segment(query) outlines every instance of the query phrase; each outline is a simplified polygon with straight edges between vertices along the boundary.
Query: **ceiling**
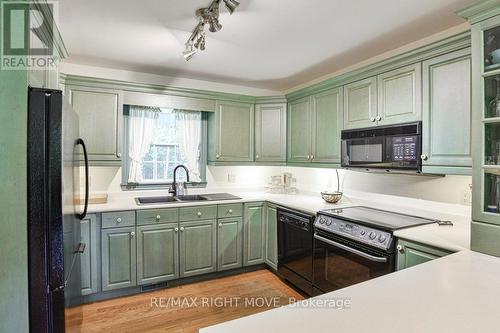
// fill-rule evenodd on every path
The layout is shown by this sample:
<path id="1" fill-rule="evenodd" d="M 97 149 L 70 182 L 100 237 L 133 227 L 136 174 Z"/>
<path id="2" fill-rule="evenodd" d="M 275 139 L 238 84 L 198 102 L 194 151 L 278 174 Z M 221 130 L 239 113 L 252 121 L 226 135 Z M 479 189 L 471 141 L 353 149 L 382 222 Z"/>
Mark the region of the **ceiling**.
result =
<path id="1" fill-rule="evenodd" d="M 164 75 L 198 79 L 283 91 L 443 30 L 465 22 L 453 12 L 475 1 L 471 0 L 249 0 L 238 0 L 242 3 L 232 16 L 223 8 L 220 21 L 224 28 L 218 33 L 207 33 L 207 49 L 186 62 L 182 56 L 184 44 L 197 22 L 194 13 L 197 8 L 207 6 L 211 0 L 60 0 L 59 5 L 59 26 L 70 55 L 68 62 Z"/>

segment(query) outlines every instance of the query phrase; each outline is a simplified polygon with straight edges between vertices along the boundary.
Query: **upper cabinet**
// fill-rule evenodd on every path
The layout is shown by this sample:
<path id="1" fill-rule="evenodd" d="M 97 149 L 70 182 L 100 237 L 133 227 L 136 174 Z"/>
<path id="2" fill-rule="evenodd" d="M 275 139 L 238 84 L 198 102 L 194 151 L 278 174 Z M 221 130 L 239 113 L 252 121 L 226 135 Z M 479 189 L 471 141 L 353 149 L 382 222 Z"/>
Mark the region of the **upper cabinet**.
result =
<path id="1" fill-rule="evenodd" d="M 332 89 L 289 103 L 288 136 L 288 162 L 295 163 L 340 163 L 340 136 L 343 124 L 343 104 L 342 87 Z"/>
<path id="2" fill-rule="evenodd" d="M 417 63 L 402 68 L 387 72 L 377 76 L 378 98 L 378 113 L 376 118 L 378 125 L 386 125 L 421 120 L 422 104 L 422 93 L 421 64 Z"/>
<path id="3" fill-rule="evenodd" d="M 208 124 L 208 134 L 209 138 L 208 147 L 208 161 L 213 163 L 222 162 L 252 162 L 254 159 L 254 104 L 228 101 L 216 101 L 216 109 L 214 113 L 209 113 Z"/>
<path id="4" fill-rule="evenodd" d="M 376 77 L 372 77 L 363 80 L 348 84 L 344 86 L 344 128 L 347 129 L 367 127 L 376 125 L 377 119 L 377 81 Z"/>
<path id="5" fill-rule="evenodd" d="M 286 163 L 286 106 L 285 102 L 280 104 L 258 104 L 255 108 L 255 162 L 261 163 L 278 162 Z"/>
<path id="6" fill-rule="evenodd" d="M 85 141 L 90 161 L 108 163 L 120 163 L 121 157 L 121 139 L 123 124 L 123 109 L 121 92 L 117 90 L 103 89 L 69 85 L 67 88 L 70 102 L 73 108 L 79 117 L 79 125 L 80 137 Z"/>
<path id="7" fill-rule="evenodd" d="M 471 147 L 471 62 L 470 49 L 465 49 L 427 60 L 423 64 L 423 135 L 422 160 L 424 172 L 453 173 L 470 173 L 472 164 Z"/>

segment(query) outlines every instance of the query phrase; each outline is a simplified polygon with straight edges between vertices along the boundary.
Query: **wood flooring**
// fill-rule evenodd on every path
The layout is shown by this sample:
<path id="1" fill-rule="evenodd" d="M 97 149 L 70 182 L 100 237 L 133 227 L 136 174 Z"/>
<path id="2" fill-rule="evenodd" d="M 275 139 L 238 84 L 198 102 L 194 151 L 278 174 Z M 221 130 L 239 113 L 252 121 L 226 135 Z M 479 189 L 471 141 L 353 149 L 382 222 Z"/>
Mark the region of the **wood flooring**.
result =
<path id="1" fill-rule="evenodd" d="M 257 271 L 154 291 L 146 293 L 88 304 L 66 310 L 68 332 L 74 332 L 79 331 L 84 333 L 99 332 L 159 332 L 196 333 L 200 328 L 231 320 L 288 304 L 294 299 L 299 300 L 304 298 L 267 269 Z M 83 313 L 83 318 L 79 317 L 79 313 Z"/>

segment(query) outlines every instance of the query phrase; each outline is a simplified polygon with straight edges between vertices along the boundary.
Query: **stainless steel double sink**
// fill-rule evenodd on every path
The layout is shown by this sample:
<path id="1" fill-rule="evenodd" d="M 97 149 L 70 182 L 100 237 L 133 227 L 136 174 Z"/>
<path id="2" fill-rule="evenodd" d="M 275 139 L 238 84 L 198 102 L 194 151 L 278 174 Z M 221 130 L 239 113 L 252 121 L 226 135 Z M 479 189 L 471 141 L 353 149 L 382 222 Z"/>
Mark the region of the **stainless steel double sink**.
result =
<path id="1" fill-rule="evenodd" d="M 190 202 L 216 201 L 233 200 L 237 200 L 241 198 L 228 193 L 214 193 L 212 194 L 197 194 L 191 195 L 169 196 L 140 197 L 135 198 L 137 205 L 154 205 L 175 203 Z"/>

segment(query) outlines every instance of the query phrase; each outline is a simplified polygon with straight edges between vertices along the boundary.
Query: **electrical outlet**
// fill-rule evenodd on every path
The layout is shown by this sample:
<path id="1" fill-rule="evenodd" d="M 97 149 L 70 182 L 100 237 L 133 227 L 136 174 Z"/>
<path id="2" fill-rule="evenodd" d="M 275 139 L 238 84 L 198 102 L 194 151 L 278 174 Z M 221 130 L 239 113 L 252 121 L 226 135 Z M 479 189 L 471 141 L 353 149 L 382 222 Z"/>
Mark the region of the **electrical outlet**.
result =
<path id="1" fill-rule="evenodd" d="M 469 184 L 467 189 L 464 191 L 463 196 L 463 204 L 467 205 L 471 205 L 472 203 L 472 184 Z"/>
<path id="2" fill-rule="evenodd" d="M 234 174 L 228 173 L 228 182 L 231 183 L 236 183 L 236 175 Z"/>

